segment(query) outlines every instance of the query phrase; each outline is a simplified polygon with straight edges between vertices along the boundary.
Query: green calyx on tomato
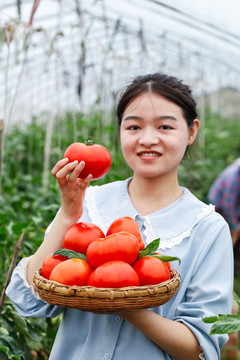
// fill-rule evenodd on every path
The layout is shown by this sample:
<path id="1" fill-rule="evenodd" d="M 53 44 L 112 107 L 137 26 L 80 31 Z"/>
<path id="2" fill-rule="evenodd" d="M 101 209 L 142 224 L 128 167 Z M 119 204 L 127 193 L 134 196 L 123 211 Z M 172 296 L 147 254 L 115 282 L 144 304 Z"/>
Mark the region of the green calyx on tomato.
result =
<path id="1" fill-rule="evenodd" d="M 139 252 L 138 259 L 139 259 L 146 256 L 152 256 L 164 262 L 177 261 L 181 264 L 181 261 L 179 257 L 175 257 L 159 254 L 155 253 L 158 249 L 160 242 L 160 238 L 158 238 L 149 243 L 145 248 L 140 251 Z"/>
<path id="2" fill-rule="evenodd" d="M 85 145 L 89 146 L 94 145 L 95 145 L 95 141 L 90 137 L 85 141 Z"/>
<path id="3" fill-rule="evenodd" d="M 78 252 L 73 251 L 68 249 L 63 248 L 61 249 L 56 250 L 53 254 L 53 256 L 58 255 L 64 256 L 65 257 L 69 259 L 73 258 L 77 258 L 87 261 L 87 259 L 86 255 Z"/>

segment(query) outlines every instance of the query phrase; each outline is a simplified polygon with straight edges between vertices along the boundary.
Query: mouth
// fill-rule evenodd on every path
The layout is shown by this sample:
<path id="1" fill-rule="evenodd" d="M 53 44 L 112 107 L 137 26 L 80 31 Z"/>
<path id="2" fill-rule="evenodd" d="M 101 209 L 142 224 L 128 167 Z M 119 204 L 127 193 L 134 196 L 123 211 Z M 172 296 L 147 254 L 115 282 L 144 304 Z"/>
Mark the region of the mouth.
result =
<path id="1" fill-rule="evenodd" d="M 162 154 L 158 152 L 152 151 L 148 151 L 150 152 L 143 151 L 145 152 L 140 152 L 136 154 L 140 157 L 146 157 L 150 158 L 148 157 L 153 158 L 160 157 Z"/>

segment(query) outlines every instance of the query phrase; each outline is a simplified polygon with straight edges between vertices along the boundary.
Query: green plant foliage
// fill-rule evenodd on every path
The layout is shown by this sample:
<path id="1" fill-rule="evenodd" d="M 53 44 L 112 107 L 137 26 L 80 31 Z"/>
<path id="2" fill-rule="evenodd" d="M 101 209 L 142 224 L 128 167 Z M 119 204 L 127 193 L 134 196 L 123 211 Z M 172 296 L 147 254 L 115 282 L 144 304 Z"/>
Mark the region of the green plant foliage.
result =
<path id="1" fill-rule="evenodd" d="M 236 314 L 238 315 L 220 315 L 203 318 L 204 323 L 214 323 L 210 330 L 210 335 L 219 334 L 223 334 L 232 333 L 240 331 L 240 313 Z"/>
<path id="2" fill-rule="evenodd" d="M 54 324 L 54 334 L 56 330 L 56 322 L 59 326 L 60 317 L 56 319 L 44 319 L 38 318 L 34 319 L 21 317 L 16 311 L 10 302 L 7 299 L 0 320 L 0 359 L 16 359 L 23 360 L 32 358 L 31 351 L 38 352 L 43 349 L 45 354 L 49 353 L 53 342 L 49 340 L 48 333 L 49 335 Z"/>
<path id="3" fill-rule="evenodd" d="M 206 111 L 206 118 L 203 128 L 200 120 L 200 134 L 204 141 L 201 147 L 198 142 L 190 149 L 180 167 L 180 183 L 187 187 L 198 197 L 203 201 L 208 202 L 207 195 L 210 187 L 222 170 L 240 156 L 240 144 L 239 140 L 240 132 L 240 123 L 239 119 L 225 119 Z"/>
<path id="4" fill-rule="evenodd" d="M 210 331 L 210 335 L 219 334 L 227 334 L 236 332 L 240 331 L 240 312 L 237 313 L 239 314 L 233 315 L 223 315 L 221 314 L 213 316 L 203 318 L 204 323 L 211 323 L 215 324 L 211 327 Z M 237 301 L 238 305 L 240 305 L 240 298 L 234 293 L 233 295 L 235 300 Z"/>

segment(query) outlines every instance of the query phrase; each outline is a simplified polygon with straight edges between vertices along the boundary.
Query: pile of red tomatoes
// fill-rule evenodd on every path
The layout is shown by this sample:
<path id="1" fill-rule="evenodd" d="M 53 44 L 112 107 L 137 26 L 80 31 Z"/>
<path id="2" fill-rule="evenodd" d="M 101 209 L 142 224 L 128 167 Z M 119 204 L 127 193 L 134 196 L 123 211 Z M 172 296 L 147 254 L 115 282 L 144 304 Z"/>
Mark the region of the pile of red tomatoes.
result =
<path id="1" fill-rule="evenodd" d="M 176 260 L 180 260 L 176 257 L 172 257 L 164 256 L 156 252 L 159 245 L 159 239 L 154 240 L 146 248 L 142 239 L 137 222 L 133 219 L 129 217 L 122 217 L 115 220 L 108 229 L 106 235 L 103 232 L 99 227 L 92 223 L 80 222 L 72 226 L 65 234 L 63 244 L 63 248 L 47 256 L 42 264 L 41 275 L 47 279 L 66 285 L 89 286 L 104 288 L 117 288 L 157 284 L 170 279 L 171 277 L 171 267 L 169 261 Z"/>

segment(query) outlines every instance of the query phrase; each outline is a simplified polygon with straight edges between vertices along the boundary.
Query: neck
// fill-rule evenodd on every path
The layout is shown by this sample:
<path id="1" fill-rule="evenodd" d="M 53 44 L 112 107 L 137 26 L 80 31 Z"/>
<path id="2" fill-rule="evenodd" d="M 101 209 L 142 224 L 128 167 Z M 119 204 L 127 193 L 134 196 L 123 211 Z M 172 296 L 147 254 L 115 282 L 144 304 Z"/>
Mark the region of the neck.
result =
<path id="1" fill-rule="evenodd" d="M 168 206 L 175 201 L 182 195 L 182 191 L 178 183 L 177 178 L 171 179 L 167 181 L 161 179 L 143 178 L 135 175 L 129 185 L 129 194 L 132 202 L 137 211 L 142 215 L 147 215 L 156 211 L 164 208 Z"/>

